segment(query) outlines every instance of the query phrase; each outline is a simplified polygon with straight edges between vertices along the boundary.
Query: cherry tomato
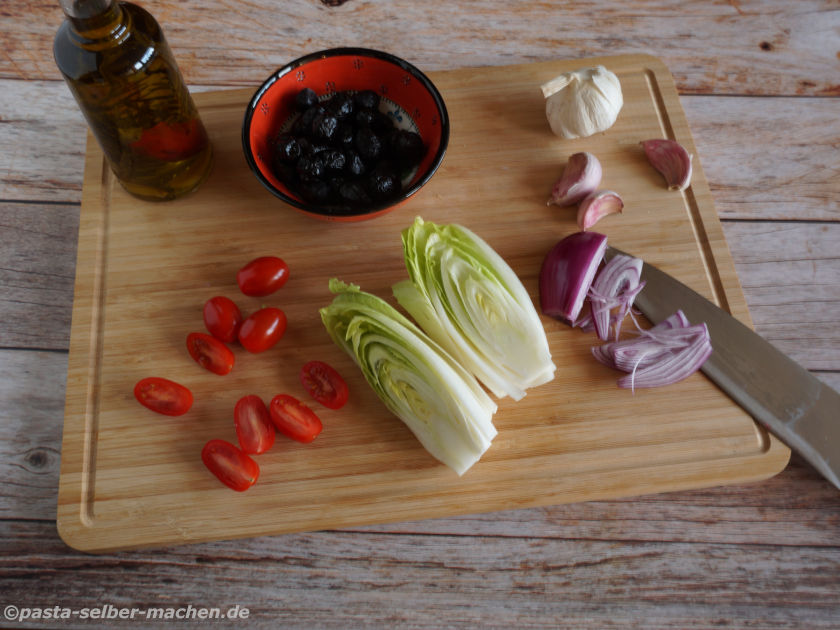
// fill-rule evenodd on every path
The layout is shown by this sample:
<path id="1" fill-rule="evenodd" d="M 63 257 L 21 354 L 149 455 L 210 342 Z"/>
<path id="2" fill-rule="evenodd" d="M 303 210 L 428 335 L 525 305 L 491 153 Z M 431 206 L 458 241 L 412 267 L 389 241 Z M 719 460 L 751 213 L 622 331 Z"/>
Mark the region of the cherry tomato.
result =
<path id="1" fill-rule="evenodd" d="M 193 332 L 188 335 L 186 344 L 190 356 L 205 369 L 220 375 L 228 374 L 234 366 L 235 357 L 232 351 L 224 344 L 213 336 L 203 333 Z"/>
<path id="2" fill-rule="evenodd" d="M 243 318 L 240 310 L 234 302 L 225 296 L 216 296 L 206 302 L 203 309 L 203 319 L 208 332 L 222 342 L 229 343 L 236 341 Z"/>
<path id="3" fill-rule="evenodd" d="M 251 457 L 229 442 L 219 439 L 212 439 L 204 445 L 201 454 L 202 461 L 205 465 L 222 483 L 239 492 L 247 490 L 259 479 L 259 466 Z"/>
<path id="4" fill-rule="evenodd" d="M 256 395 L 248 395 L 241 398 L 236 404 L 234 410 L 234 424 L 241 449 L 248 454 L 261 454 L 270 449 L 275 440 L 275 428 L 271 421 L 268 410 L 261 398 Z"/>
<path id="5" fill-rule="evenodd" d="M 308 443 L 314 440 L 322 430 L 322 423 L 316 414 L 303 403 L 290 395 L 281 394 L 276 396 L 271 400 L 269 408 L 271 419 L 278 431 L 299 442 Z"/>
<path id="6" fill-rule="evenodd" d="M 331 409 L 339 409 L 346 403 L 349 393 L 347 384 L 334 368 L 322 361 L 310 361 L 303 366 L 300 375 L 300 380 L 303 386 L 316 401 Z"/>
<path id="7" fill-rule="evenodd" d="M 252 353 L 262 352 L 272 347 L 278 342 L 285 332 L 287 324 L 287 320 L 283 311 L 277 308 L 265 307 L 253 313 L 243 321 L 238 334 L 239 341 L 246 350 Z"/>
<path id="8" fill-rule="evenodd" d="M 135 398 L 143 405 L 151 410 L 165 415 L 178 416 L 185 414 L 191 407 L 193 403 L 193 395 L 187 387 L 167 379 L 156 377 L 147 377 L 137 382 L 134 388 Z"/>
<path id="9" fill-rule="evenodd" d="M 241 290 L 245 295 L 258 297 L 267 296 L 280 288 L 287 282 L 289 274 L 289 267 L 281 258 L 270 256 L 255 258 L 237 272 L 237 282 Z"/>

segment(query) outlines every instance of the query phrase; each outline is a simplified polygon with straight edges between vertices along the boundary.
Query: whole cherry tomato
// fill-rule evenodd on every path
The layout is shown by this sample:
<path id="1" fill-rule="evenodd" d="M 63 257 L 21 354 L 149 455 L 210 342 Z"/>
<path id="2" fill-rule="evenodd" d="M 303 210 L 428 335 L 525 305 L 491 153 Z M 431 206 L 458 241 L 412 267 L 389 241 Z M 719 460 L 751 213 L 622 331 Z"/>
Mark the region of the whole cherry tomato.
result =
<path id="1" fill-rule="evenodd" d="M 253 313 L 243 321 L 238 334 L 239 341 L 246 350 L 252 353 L 262 352 L 272 347 L 278 342 L 285 332 L 287 324 L 286 316 L 282 310 L 272 307 L 265 307 Z"/>
<path id="2" fill-rule="evenodd" d="M 300 373 L 300 380 L 303 386 L 316 401 L 331 409 L 339 409 L 346 403 L 349 393 L 348 385 L 333 367 L 321 361 L 310 361 L 303 366 Z"/>
<path id="3" fill-rule="evenodd" d="M 245 295 L 259 297 L 268 295 L 279 289 L 287 282 L 289 274 L 288 265 L 280 258 L 272 256 L 263 256 L 251 261 L 237 272 L 237 282 L 241 290 Z"/>
<path id="4" fill-rule="evenodd" d="M 251 457 L 229 442 L 219 439 L 212 439 L 206 443 L 201 452 L 201 458 L 206 467 L 224 484 L 237 491 L 244 491 L 251 487 L 259 479 L 259 466 Z"/>
<path id="5" fill-rule="evenodd" d="M 220 375 L 228 374 L 234 366 L 235 357 L 232 351 L 224 344 L 213 336 L 203 333 L 193 332 L 188 335 L 186 343 L 189 354 L 200 365 L 210 371 Z"/>
<path id="6" fill-rule="evenodd" d="M 206 302 L 203 309 L 203 319 L 208 332 L 222 342 L 229 343 L 236 341 L 243 318 L 240 310 L 232 300 L 223 296 L 216 296 Z"/>
<path id="7" fill-rule="evenodd" d="M 187 387 L 167 379 L 156 377 L 147 377 L 137 382 L 134 388 L 135 398 L 143 405 L 151 410 L 164 415 L 177 416 L 185 414 L 191 407 L 193 403 L 193 395 Z"/>
<path id="8" fill-rule="evenodd" d="M 234 425 L 241 449 L 248 454 L 261 454 L 270 449 L 275 440 L 275 428 L 271 421 L 268 410 L 262 399 L 256 395 L 248 395 L 241 398 L 236 404 L 234 410 Z"/>
<path id="9" fill-rule="evenodd" d="M 276 396 L 271 400 L 269 408 L 271 419 L 278 431 L 299 442 L 308 443 L 314 440 L 322 430 L 322 423 L 316 414 L 303 403 L 290 395 L 281 394 Z"/>

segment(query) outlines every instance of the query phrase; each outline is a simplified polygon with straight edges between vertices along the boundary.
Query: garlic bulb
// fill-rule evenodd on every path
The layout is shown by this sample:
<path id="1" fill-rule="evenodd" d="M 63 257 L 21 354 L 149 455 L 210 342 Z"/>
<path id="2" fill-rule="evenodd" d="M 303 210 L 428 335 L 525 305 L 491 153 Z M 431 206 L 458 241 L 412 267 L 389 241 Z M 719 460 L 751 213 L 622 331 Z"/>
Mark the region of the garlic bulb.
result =
<path id="1" fill-rule="evenodd" d="M 619 78 L 613 73 L 601 65 L 562 74 L 541 86 L 546 102 L 546 115 L 552 130 L 557 135 L 569 139 L 585 137 L 604 131 L 613 125 L 623 105 L 623 98 Z"/>

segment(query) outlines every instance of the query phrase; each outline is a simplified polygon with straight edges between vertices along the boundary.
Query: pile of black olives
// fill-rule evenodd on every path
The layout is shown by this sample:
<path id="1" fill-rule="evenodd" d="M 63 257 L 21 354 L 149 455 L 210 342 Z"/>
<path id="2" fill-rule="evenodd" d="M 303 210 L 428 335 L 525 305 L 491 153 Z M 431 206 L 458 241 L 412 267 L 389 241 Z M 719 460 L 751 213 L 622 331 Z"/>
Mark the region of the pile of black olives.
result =
<path id="1" fill-rule="evenodd" d="M 300 114 L 287 131 L 281 132 L 274 141 L 273 168 L 278 178 L 302 198 L 337 214 L 380 205 L 399 196 L 402 190 L 401 178 L 422 162 L 426 149 L 418 133 L 396 128 L 391 118 L 379 110 L 380 98 L 374 90 L 335 92 L 328 100 L 320 101 L 313 90 L 305 88 L 296 95 L 296 107 Z"/>

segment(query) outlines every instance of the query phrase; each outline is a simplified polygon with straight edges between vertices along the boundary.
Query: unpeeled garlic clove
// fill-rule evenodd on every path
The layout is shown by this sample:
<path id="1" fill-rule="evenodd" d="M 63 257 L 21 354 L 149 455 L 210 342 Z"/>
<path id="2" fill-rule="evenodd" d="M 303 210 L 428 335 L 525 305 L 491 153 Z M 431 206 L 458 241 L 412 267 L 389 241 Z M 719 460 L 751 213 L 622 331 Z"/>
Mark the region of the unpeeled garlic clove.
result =
<path id="1" fill-rule="evenodd" d="M 669 190 L 685 190 L 689 185 L 692 173 L 692 157 L 683 146 L 675 141 L 667 139 L 652 139 L 640 143 L 643 147 L 648 160 L 653 167 L 663 175 Z"/>
<path id="2" fill-rule="evenodd" d="M 593 226 L 603 217 L 610 214 L 622 212 L 624 205 L 623 201 L 616 191 L 602 190 L 590 194 L 581 202 L 578 208 L 577 219 L 577 225 L 581 231 L 585 231 Z"/>
<path id="3" fill-rule="evenodd" d="M 547 203 L 563 207 L 574 205 L 593 192 L 597 190 L 602 178 L 602 167 L 596 156 L 587 152 L 581 152 L 571 155 L 560 177 L 556 182 L 552 190 L 551 197 Z"/>

